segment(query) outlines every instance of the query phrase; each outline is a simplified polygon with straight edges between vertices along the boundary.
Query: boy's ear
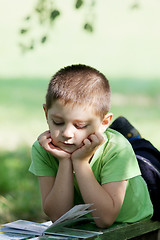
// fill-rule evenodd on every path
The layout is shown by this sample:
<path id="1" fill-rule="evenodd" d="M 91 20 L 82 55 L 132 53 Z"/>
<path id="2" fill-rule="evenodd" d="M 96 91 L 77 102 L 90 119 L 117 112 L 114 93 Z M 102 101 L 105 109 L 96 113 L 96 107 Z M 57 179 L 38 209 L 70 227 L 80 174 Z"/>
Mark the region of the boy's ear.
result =
<path id="1" fill-rule="evenodd" d="M 107 113 L 102 121 L 101 127 L 103 132 L 107 129 L 110 124 L 111 121 L 113 117 L 113 114 L 112 113 L 108 113 L 108 115 Z"/>
<path id="2" fill-rule="evenodd" d="M 48 121 L 48 112 L 46 106 L 46 104 L 43 104 L 43 108 L 45 113 L 46 118 Z"/>

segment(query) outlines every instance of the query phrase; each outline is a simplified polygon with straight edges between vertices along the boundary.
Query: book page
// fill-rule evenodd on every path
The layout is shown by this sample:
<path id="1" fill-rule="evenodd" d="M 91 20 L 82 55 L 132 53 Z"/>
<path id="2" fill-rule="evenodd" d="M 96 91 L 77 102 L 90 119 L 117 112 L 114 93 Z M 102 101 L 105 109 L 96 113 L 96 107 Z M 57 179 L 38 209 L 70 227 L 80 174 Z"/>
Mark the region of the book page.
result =
<path id="1" fill-rule="evenodd" d="M 75 206 L 67 212 L 56 221 L 52 224 L 52 222 L 50 221 L 43 223 L 37 223 L 29 221 L 23 220 L 18 220 L 10 223 L 4 224 L 1 227 L 1 231 L 7 233 L 24 234 L 29 237 L 29 235 L 33 237 L 39 236 L 50 235 L 54 235 L 55 232 L 60 228 L 62 228 L 62 226 L 71 225 L 78 222 L 79 221 L 86 220 L 90 219 L 86 217 L 81 217 L 83 216 L 93 211 L 94 211 L 94 209 L 90 210 L 87 209 L 93 204 L 81 204 Z"/>
<path id="2" fill-rule="evenodd" d="M 27 236 L 25 235 L 20 235 L 9 233 L 0 233 L 0 240 L 20 240 L 27 239 Z"/>
<path id="3" fill-rule="evenodd" d="M 59 223 L 70 220 L 71 219 L 73 219 L 78 218 L 91 212 L 95 210 L 86 210 L 94 204 L 79 204 L 81 205 L 77 205 L 75 206 L 63 215 L 50 226 L 49 228 L 59 224 Z"/>
<path id="4" fill-rule="evenodd" d="M 45 225 L 41 223 L 37 223 L 29 221 L 23 220 L 18 220 L 10 223 L 4 224 L 3 223 L 1 230 L 2 231 L 9 232 L 13 232 L 11 233 L 15 232 L 15 233 L 17 232 L 29 235 L 40 235 L 46 230 L 48 226 L 45 226 Z"/>

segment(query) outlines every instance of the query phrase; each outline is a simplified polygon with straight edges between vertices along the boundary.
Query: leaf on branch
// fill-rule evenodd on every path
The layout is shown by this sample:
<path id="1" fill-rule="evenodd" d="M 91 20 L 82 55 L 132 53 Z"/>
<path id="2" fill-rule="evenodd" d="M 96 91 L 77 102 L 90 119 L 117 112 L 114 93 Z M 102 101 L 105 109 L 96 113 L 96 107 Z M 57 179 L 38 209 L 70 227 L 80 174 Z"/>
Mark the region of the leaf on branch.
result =
<path id="1" fill-rule="evenodd" d="M 24 34 L 28 32 L 30 30 L 26 29 L 20 29 L 20 34 Z"/>
<path id="2" fill-rule="evenodd" d="M 140 8 L 139 4 L 138 3 L 134 3 L 131 7 L 132 10 Z"/>
<path id="3" fill-rule="evenodd" d="M 19 43 L 19 47 L 20 47 L 22 53 L 26 53 L 29 49 L 28 48 L 25 44 L 21 43 Z"/>
<path id="4" fill-rule="evenodd" d="M 19 45 L 20 48 L 22 53 L 25 53 L 29 51 L 29 50 L 33 50 L 35 47 L 34 41 L 33 40 L 28 44 L 20 42 Z"/>
<path id="5" fill-rule="evenodd" d="M 89 32 L 93 32 L 93 26 L 89 23 L 85 23 L 84 25 L 84 29 Z"/>
<path id="6" fill-rule="evenodd" d="M 50 20 L 53 21 L 60 15 L 60 11 L 58 10 L 53 10 L 50 15 Z"/>
<path id="7" fill-rule="evenodd" d="M 38 7 L 36 7 L 35 10 L 37 13 L 40 13 L 44 10 L 42 8 Z"/>
<path id="8" fill-rule="evenodd" d="M 34 44 L 32 43 L 29 47 L 30 50 L 33 50 L 34 48 Z"/>
<path id="9" fill-rule="evenodd" d="M 27 16 L 26 18 L 25 16 L 25 21 L 27 21 L 31 19 L 31 16 Z"/>
<path id="10" fill-rule="evenodd" d="M 75 4 L 75 8 L 78 9 L 83 5 L 83 0 L 77 0 Z"/>
<path id="11" fill-rule="evenodd" d="M 43 36 L 41 39 L 41 43 L 45 43 L 47 39 L 47 36 Z"/>

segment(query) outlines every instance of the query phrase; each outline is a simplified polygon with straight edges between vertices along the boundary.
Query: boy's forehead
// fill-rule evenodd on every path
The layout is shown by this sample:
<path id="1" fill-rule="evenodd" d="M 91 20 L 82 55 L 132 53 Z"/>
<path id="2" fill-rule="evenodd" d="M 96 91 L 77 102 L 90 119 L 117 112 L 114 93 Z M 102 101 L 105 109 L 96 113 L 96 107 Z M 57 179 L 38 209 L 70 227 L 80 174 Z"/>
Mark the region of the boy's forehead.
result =
<path id="1" fill-rule="evenodd" d="M 80 111 L 87 112 L 88 110 L 93 111 L 93 106 L 90 105 L 86 103 L 85 104 L 83 103 L 79 103 L 75 102 L 77 103 L 69 102 L 65 103 L 63 100 L 59 99 L 55 100 L 52 104 L 51 108 L 59 110 L 71 110 L 76 111 L 74 110 Z"/>
<path id="2" fill-rule="evenodd" d="M 50 110 L 50 115 L 52 116 L 61 117 L 65 115 L 65 117 L 72 117 L 76 118 L 77 121 L 90 121 L 94 118 L 98 118 L 100 117 L 96 115 L 92 106 L 86 103 L 84 106 L 84 104 L 76 103 L 77 104 L 70 103 L 64 104 L 61 100 L 57 100 L 55 101 L 54 101 Z"/>

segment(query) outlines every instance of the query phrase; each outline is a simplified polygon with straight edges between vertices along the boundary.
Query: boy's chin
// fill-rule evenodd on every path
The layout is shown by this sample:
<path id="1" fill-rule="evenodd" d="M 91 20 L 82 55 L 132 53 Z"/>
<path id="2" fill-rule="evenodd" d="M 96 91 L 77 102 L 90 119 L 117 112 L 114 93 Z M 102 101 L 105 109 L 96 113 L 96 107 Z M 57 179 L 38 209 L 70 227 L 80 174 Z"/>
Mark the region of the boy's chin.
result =
<path id="1" fill-rule="evenodd" d="M 67 153 L 72 154 L 75 150 L 76 152 L 77 148 L 76 149 L 72 149 L 66 148 L 68 149 L 64 148 L 60 148 Z"/>
<path id="2" fill-rule="evenodd" d="M 51 143 L 52 145 L 58 149 L 70 154 L 74 151 L 68 148 L 62 147 L 64 146 L 59 146 L 57 143 L 57 145 L 52 142 Z"/>
<path id="3" fill-rule="evenodd" d="M 67 153 L 71 154 L 77 150 L 77 149 L 81 148 L 83 144 L 81 142 L 81 144 L 77 146 L 73 144 L 69 145 L 68 146 L 64 144 L 65 145 L 59 144 L 55 144 L 52 142 L 53 145 L 58 148 Z"/>
<path id="4" fill-rule="evenodd" d="M 70 154 L 71 154 L 81 147 L 82 146 L 72 146 L 74 147 L 70 147 L 64 148 L 66 147 L 61 147 L 62 150 Z"/>

